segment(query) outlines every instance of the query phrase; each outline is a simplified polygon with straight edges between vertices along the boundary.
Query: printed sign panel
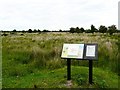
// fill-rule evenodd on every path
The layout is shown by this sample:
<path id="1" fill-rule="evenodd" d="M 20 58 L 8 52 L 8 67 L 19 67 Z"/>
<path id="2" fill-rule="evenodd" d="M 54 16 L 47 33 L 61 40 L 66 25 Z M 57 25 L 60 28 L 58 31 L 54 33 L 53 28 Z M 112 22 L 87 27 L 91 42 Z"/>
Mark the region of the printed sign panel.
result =
<path id="1" fill-rule="evenodd" d="M 62 53 L 61 57 L 64 58 L 73 58 L 82 59 L 83 58 L 84 44 L 64 44 L 63 47 Z"/>
<path id="2" fill-rule="evenodd" d="M 98 45 L 96 44 L 85 44 L 84 58 L 84 59 L 93 60 L 97 60 L 98 58 Z"/>
<path id="3" fill-rule="evenodd" d="M 86 50 L 86 56 L 93 57 L 95 57 L 95 45 L 87 45 Z"/>

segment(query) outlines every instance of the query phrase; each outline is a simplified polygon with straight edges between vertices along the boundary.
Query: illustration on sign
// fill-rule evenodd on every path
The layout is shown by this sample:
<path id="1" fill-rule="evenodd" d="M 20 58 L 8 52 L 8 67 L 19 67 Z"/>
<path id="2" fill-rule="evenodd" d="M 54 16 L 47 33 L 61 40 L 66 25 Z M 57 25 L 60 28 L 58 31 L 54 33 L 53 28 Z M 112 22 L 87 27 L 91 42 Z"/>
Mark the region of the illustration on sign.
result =
<path id="1" fill-rule="evenodd" d="M 83 58 L 84 44 L 64 44 L 63 47 L 63 49 L 61 57 L 64 58 L 77 58 L 80 59 L 78 58 L 82 59 Z"/>

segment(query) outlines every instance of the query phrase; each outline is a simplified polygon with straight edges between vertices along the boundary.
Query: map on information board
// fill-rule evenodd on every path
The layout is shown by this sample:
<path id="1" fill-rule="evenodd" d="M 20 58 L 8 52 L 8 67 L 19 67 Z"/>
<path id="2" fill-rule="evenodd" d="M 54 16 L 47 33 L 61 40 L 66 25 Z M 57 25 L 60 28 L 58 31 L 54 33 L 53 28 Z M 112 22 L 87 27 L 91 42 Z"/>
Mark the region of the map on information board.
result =
<path id="1" fill-rule="evenodd" d="M 82 59 L 83 58 L 84 44 L 64 44 L 63 47 L 62 53 L 61 57 L 64 58 L 73 58 Z"/>

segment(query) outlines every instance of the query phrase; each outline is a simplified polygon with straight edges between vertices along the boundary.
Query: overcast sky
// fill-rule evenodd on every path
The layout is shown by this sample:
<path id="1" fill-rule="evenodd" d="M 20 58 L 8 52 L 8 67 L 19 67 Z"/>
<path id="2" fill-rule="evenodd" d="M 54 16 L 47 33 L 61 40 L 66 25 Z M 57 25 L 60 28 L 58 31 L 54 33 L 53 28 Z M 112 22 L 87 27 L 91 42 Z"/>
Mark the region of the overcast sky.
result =
<path id="1" fill-rule="evenodd" d="M 118 27 L 118 1 L 120 0 L 0 0 L 0 30 L 14 30 L 12 29 L 21 30 L 35 29 L 39 29 L 41 30 L 45 29 L 52 30 L 57 30 L 61 29 L 63 30 L 67 30 L 71 27 L 83 27 L 86 29 L 90 28 L 91 24 L 95 25 L 97 29 L 100 25 L 102 25 L 109 26 L 114 24 L 115 25 Z"/>

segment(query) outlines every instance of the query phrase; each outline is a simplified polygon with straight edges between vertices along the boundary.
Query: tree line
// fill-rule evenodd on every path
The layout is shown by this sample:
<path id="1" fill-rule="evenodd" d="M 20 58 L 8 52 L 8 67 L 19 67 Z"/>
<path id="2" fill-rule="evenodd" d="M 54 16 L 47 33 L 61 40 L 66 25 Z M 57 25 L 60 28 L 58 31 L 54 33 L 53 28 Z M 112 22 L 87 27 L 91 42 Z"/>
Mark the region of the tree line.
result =
<path id="1" fill-rule="evenodd" d="M 120 33 L 120 30 L 117 30 L 117 29 L 116 25 L 112 25 L 108 27 L 104 26 L 105 25 L 100 25 L 100 27 L 98 29 L 93 25 L 92 24 L 90 29 L 86 29 L 86 31 L 82 26 L 81 28 L 77 27 L 72 27 L 68 30 L 61 30 L 61 29 L 58 31 L 56 31 L 52 30 L 52 31 L 44 29 L 45 30 L 35 29 L 34 30 L 30 29 L 26 30 L 18 31 L 15 29 L 12 31 L 1 31 L 4 32 L 9 32 L 13 34 L 17 32 L 28 33 L 37 33 L 50 32 L 64 32 L 77 33 L 93 33 L 93 34 L 97 32 L 102 33 L 109 33 L 111 35 L 114 33 Z"/>
<path id="2" fill-rule="evenodd" d="M 82 26 L 81 28 L 77 27 L 76 28 L 72 27 L 70 29 L 70 33 L 84 33 L 82 32 L 89 33 L 93 33 L 94 35 L 94 32 L 105 33 L 109 33 L 111 36 L 113 33 L 117 33 L 120 32 L 119 29 L 118 31 L 115 25 L 110 25 L 112 26 L 107 27 L 103 25 L 99 25 L 101 26 L 97 29 L 97 27 L 96 29 L 94 25 L 91 25 L 91 29 L 89 29 L 85 30 Z"/>

